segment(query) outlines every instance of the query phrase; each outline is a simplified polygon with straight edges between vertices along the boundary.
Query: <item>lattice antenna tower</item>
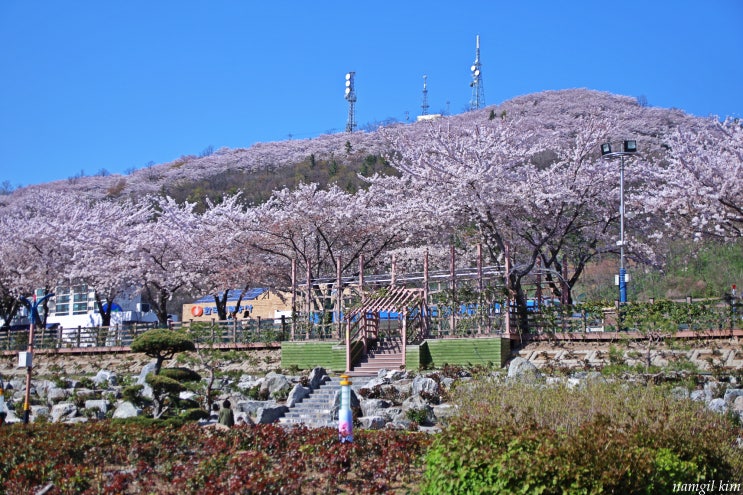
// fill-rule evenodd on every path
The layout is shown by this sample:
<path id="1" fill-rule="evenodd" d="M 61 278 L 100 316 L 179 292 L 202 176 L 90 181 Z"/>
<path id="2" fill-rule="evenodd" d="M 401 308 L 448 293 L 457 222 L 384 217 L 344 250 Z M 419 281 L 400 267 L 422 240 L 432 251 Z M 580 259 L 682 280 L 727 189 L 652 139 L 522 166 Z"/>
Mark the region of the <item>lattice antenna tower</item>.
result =
<path id="1" fill-rule="evenodd" d="M 480 55 L 480 38 L 477 34 L 476 41 L 476 55 L 474 63 L 471 67 L 472 81 L 470 85 L 472 89 L 472 95 L 470 105 L 470 109 L 473 110 L 481 108 L 485 106 L 484 88 L 482 78 Z"/>
<path id="2" fill-rule="evenodd" d="M 429 106 L 428 101 L 427 79 L 427 75 L 423 75 L 423 80 L 422 103 L 421 107 L 422 111 L 421 115 L 428 115 Z"/>
<path id="3" fill-rule="evenodd" d="M 357 126 L 355 116 L 355 104 L 357 100 L 355 90 L 354 78 L 355 72 L 351 71 L 346 74 L 345 79 L 345 98 L 348 102 L 349 105 L 348 110 L 348 114 L 346 128 L 346 132 L 354 132 Z"/>

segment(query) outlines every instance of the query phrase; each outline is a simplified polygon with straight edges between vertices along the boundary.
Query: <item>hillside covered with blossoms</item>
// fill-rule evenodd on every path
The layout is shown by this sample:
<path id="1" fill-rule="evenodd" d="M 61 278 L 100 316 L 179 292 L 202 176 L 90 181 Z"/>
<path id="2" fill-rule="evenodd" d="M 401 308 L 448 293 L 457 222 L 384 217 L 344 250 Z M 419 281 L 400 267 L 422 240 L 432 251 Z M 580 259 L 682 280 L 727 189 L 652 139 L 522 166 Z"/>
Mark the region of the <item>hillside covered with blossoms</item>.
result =
<path id="1" fill-rule="evenodd" d="M 286 287 L 293 262 L 315 278 L 334 274 L 339 260 L 344 274 L 357 271 L 361 256 L 369 270 L 387 270 L 393 255 L 403 269 L 416 269 L 425 250 L 443 267 L 450 245 L 455 244 L 465 262 L 472 259 L 472 245 L 483 244 L 489 264 L 510 265 L 509 282 L 518 301 L 522 282 L 538 265 L 548 273 L 562 274 L 565 284 L 555 290 L 571 290 L 595 258 L 617 254 L 619 211 L 619 161 L 602 159 L 599 145 L 608 141 L 637 140 L 638 153 L 625 161 L 625 207 L 631 227 L 627 232 L 627 252 L 633 263 L 662 268 L 673 240 L 694 239 L 740 244 L 743 233 L 743 130 L 739 121 L 695 117 L 680 111 L 643 106 L 633 98 L 586 90 L 564 90 L 527 95 L 480 110 L 413 124 L 393 124 L 374 131 L 324 135 L 311 139 L 258 144 L 247 149 L 223 149 L 133 171 L 128 175 L 83 177 L 22 188 L 0 197 L 0 311 L 5 322 L 19 309 L 19 298 L 42 286 L 50 291 L 59 283 L 83 282 L 96 293 L 101 310 L 126 288 L 141 287 L 165 321 L 169 303 L 178 293 L 219 294 L 228 288 L 256 286 Z"/>

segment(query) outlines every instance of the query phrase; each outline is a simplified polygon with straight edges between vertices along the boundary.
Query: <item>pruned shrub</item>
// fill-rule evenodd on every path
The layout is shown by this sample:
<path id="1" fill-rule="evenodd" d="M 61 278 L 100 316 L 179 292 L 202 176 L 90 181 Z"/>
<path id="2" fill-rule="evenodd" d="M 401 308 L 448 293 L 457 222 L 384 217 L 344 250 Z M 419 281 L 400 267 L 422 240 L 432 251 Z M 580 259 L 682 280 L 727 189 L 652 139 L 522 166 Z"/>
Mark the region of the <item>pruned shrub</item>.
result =
<path id="1" fill-rule="evenodd" d="M 175 367 L 171 368 L 164 368 L 160 370 L 160 375 L 170 378 L 179 382 L 196 382 L 201 380 L 202 378 L 200 374 L 190 369 L 182 367 Z"/>
<path id="2" fill-rule="evenodd" d="M 196 421 L 209 418 L 209 413 L 199 408 L 190 408 L 192 409 L 187 409 L 181 413 L 181 417 L 186 420 L 192 421 Z"/>

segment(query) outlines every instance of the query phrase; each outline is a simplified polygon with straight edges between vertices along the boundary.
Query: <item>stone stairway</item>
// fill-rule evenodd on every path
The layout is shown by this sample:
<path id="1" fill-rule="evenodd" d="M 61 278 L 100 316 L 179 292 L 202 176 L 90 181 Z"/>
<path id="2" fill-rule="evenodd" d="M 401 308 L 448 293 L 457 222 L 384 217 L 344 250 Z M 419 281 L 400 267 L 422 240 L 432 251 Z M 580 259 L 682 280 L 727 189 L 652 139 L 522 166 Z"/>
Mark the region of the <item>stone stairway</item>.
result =
<path id="1" fill-rule="evenodd" d="M 379 342 L 375 350 L 370 350 L 366 356 L 355 366 L 349 375 L 354 377 L 369 376 L 377 376 L 380 369 L 395 370 L 399 370 L 403 362 L 402 347 L 402 338 L 398 336 L 396 337 L 388 337 Z"/>
<path id="2" fill-rule="evenodd" d="M 333 377 L 319 388 L 313 391 L 310 395 L 294 405 L 284 416 L 279 419 L 279 423 L 283 425 L 296 425 L 303 424 L 308 427 L 335 427 L 338 423 L 337 418 L 333 420 L 334 395 L 340 391 L 340 377 Z M 351 377 L 352 388 L 355 392 L 368 381 L 368 377 Z"/>

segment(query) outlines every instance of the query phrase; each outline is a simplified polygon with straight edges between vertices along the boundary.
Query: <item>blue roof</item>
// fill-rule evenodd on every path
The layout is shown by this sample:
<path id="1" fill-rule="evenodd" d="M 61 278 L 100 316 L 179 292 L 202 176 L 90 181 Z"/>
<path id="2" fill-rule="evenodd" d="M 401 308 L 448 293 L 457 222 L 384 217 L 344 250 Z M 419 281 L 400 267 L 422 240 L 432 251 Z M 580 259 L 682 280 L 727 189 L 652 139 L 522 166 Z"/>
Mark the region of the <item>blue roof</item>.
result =
<path id="1" fill-rule="evenodd" d="M 246 290 L 242 298 L 243 301 L 257 299 L 259 296 L 268 291 L 268 288 L 254 288 Z M 227 302 L 233 301 L 237 301 L 243 291 L 240 289 L 233 290 L 229 290 L 228 293 Z M 193 303 L 200 304 L 207 304 L 214 303 L 214 294 L 209 294 L 198 299 Z"/>

